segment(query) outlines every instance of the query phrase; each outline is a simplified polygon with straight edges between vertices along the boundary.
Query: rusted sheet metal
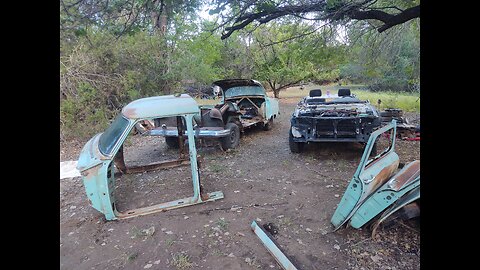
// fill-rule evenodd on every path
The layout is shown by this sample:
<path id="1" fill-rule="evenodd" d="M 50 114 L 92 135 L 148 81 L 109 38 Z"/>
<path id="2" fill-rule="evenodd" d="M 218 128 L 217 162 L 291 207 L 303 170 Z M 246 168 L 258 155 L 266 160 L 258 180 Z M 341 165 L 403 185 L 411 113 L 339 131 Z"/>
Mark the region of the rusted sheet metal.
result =
<path id="1" fill-rule="evenodd" d="M 257 236 L 258 236 L 262 243 L 273 256 L 283 269 L 288 270 L 296 270 L 297 268 L 287 257 L 275 244 L 273 241 L 260 226 L 259 227 L 255 221 L 254 220 L 251 224 L 251 228 Z"/>
<path id="2" fill-rule="evenodd" d="M 126 173 L 130 174 L 131 173 L 137 173 L 151 171 L 161 169 L 173 168 L 176 167 L 190 164 L 190 161 L 187 159 L 179 159 L 175 160 L 172 160 L 156 163 L 149 164 L 140 166 L 136 166 L 128 167 Z"/>
<path id="3" fill-rule="evenodd" d="M 420 186 L 418 186 L 407 193 L 399 199 L 385 211 L 382 214 L 375 222 L 372 226 L 372 238 L 374 238 L 376 234 L 378 228 L 380 224 L 386 220 L 389 217 L 404 207 L 420 199 Z M 415 206 L 418 207 L 418 205 Z M 418 211 L 420 211 L 419 208 Z"/>
<path id="4" fill-rule="evenodd" d="M 399 156 L 394 152 L 395 146 L 396 122 L 392 121 L 393 122 L 373 132 L 370 136 L 358 167 L 349 184 L 334 214 L 331 219 L 331 223 L 335 226 L 335 230 L 338 229 L 350 219 L 361 205 L 376 189 L 387 181 L 393 174 L 398 167 L 399 163 Z M 385 151 L 376 156 L 372 160 L 370 157 L 375 142 L 379 136 L 389 132 L 394 132 L 390 138 L 390 147 Z"/>
<path id="5" fill-rule="evenodd" d="M 419 197 L 420 177 L 420 161 L 416 160 L 408 164 L 395 174 L 399 164 L 399 156 L 394 152 L 396 129 L 396 123 L 394 119 L 390 124 L 374 132 L 370 138 L 359 166 L 344 195 L 331 220 L 336 230 L 344 224 L 348 222 L 351 227 L 358 229 L 377 217 L 389 207 L 392 205 L 397 208 L 393 210 L 387 210 L 387 212 L 396 211 L 407 203 L 412 202 L 407 196 L 413 196 L 412 199 Z M 376 140 L 377 136 L 384 136 L 391 141 L 389 149 L 378 155 L 372 160 L 366 160 L 370 155 L 372 141 Z M 414 195 L 410 195 L 412 190 L 418 190 L 418 194 Z M 387 133 L 391 128 L 393 132 L 391 134 Z M 382 215 L 379 222 L 385 219 Z"/>
<path id="6" fill-rule="evenodd" d="M 384 185 L 377 190 L 361 205 L 351 218 L 349 224 L 354 228 L 358 229 L 377 216 L 391 205 L 395 203 L 397 200 L 401 200 L 402 197 L 411 190 L 416 188 L 420 186 L 420 177 L 418 176 L 408 184 L 404 186 L 398 190 L 391 189 L 389 183 L 389 182 Z"/>
<path id="7" fill-rule="evenodd" d="M 420 174 L 420 162 L 421 161 L 417 160 L 408 164 L 401 170 L 390 180 L 389 181 L 389 187 L 394 190 L 398 191 L 399 190 L 403 187 L 407 185 L 417 178 Z"/>
<path id="8" fill-rule="evenodd" d="M 368 223 L 391 205 L 402 199 L 404 195 L 417 188 L 420 186 L 420 172 L 419 161 L 415 161 L 410 163 L 392 177 L 383 185 L 377 189 L 362 202 L 354 211 L 349 221 L 350 226 L 357 229 Z M 396 182 L 400 178 L 400 183 Z"/>
<path id="9" fill-rule="evenodd" d="M 382 164 L 380 172 L 371 178 L 367 178 L 368 180 L 372 179 L 369 183 L 369 184 L 365 189 L 366 196 L 377 189 L 379 187 L 385 183 L 394 173 L 397 169 L 399 165 L 399 161 L 398 156 L 391 159 L 389 159 L 385 158 L 380 161 L 384 161 L 388 160 L 388 161 L 389 163 L 392 159 L 394 161 L 389 164 L 386 162 L 384 166 Z M 397 154 L 392 152 L 389 155 Z"/>
<path id="10" fill-rule="evenodd" d="M 117 211 L 117 219 L 126 219 L 138 216 L 142 216 L 159 212 L 163 212 L 174 209 L 187 206 L 195 205 L 195 204 L 213 201 L 224 198 L 224 194 L 220 191 L 209 193 L 200 197 L 194 198 L 196 197 L 190 197 L 159 204 L 147 207 L 140 208 L 132 210 L 121 212 Z"/>

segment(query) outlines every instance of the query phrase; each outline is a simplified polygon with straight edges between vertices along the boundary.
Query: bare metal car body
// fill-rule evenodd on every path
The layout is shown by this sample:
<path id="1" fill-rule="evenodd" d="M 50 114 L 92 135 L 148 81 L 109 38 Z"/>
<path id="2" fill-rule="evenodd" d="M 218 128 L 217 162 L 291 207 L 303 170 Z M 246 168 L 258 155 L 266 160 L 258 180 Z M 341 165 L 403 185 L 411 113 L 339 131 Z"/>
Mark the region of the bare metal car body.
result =
<path id="1" fill-rule="evenodd" d="M 310 90 L 310 95 L 304 98 L 299 102 L 292 115 L 291 120 L 291 127 L 289 131 L 289 140 L 290 150 L 296 153 L 301 152 L 306 143 L 315 142 L 353 142 L 366 143 L 374 130 L 380 126 L 381 120 L 376 108 L 367 101 L 359 100 L 356 96 L 351 94 L 349 89 L 339 89 L 338 95 L 322 95 L 321 89 Z"/>
<path id="2" fill-rule="evenodd" d="M 104 214 L 107 220 L 122 219 L 164 211 L 175 208 L 187 206 L 223 198 L 223 193 L 219 191 L 206 194 L 202 192 L 200 183 L 198 162 L 194 139 L 193 118 L 199 111 L 197 103 L 189 96 L 184 94 L 177 96 L 171 95 L 145 98 L 133 101 L 123 108 L 121 112 L 105 132 L 97 134 L 86 143 L 81 152 L 77 164 L 77 168 L 81 173 L 87 197 L 92 207 Z M 190 165 L 192 175 L 193 193 L 192 197 L 172 201 L 142 208 L 123 211 L 119 211 L 116 206 L 115 193 L 115 181 L 114 164 L 121 173 L 126 174 Z M 185 135 L 188 142 L 188 153 L 180 144 L 180 154 L 178 159 L 144 165 L 145 166 L 126 167 L 123 156 L 123 144 L 132 130 L 139 123 L 162 117 L 174 117 L 177 121 L 177 132 Z"/>

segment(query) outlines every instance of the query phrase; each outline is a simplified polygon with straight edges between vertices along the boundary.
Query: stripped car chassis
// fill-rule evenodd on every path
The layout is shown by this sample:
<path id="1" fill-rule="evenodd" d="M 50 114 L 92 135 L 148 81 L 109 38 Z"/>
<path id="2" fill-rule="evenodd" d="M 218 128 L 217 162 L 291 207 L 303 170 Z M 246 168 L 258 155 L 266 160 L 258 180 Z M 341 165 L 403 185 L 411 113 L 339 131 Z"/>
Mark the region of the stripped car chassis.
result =
<path id="1" fill-rule="evenodd" d="M 294 142 L 358 142 L 363 143 L 367 142 L 370 135 L 373 131 L 374 125 L 372 125 L 375 118 L 371 117 L 328 117 L 302 116 L 291 120 L 292 129 Z"/>

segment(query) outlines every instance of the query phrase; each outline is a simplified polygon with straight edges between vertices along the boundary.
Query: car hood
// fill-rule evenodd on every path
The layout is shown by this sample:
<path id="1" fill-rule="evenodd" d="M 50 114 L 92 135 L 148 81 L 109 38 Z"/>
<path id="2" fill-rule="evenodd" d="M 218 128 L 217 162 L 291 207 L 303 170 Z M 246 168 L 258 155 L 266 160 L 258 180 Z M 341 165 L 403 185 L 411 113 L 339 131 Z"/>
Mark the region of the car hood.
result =
<path id="1" fill-rule="evenodd" d="M 102 133 L 98 133 L 87 142 L 84 146 L 79 156 L 77 166 L 77 170 L 81 172 L 88 169 L 98 165 L 98 164 L 102 163 L 104 159 L 109 159 L 100 153 L 98 146 L 99 139 Z"/>
<path id="2" fill-rule="evenodd" d="M 217 85 L 223 89 L 224 91 L 229 88 L 241 86 L 262 86 L 261 83 L 255 80 L 247 79 L 224 79 L 226 80 L 221 80 L 213 82 L 213 85 Z"/>

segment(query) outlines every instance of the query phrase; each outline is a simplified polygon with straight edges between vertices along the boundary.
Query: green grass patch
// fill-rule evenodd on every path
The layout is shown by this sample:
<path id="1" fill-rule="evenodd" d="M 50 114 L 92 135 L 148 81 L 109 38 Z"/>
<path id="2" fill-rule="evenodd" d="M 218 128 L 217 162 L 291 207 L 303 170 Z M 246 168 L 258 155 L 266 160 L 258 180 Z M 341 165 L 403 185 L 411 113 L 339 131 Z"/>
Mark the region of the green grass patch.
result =
<path id="1" fill-rule="evenodd" d="M 211 171 L 215 173 L 218 173 L 224 171 L 225 168 L 223 168 L 225 167 L 219 164 L 212 164 L 209 166 Z"/>
<path id="2" fill-rule="evenodd" d="M 171 247 L 175 242 L 175 239 L 174 239 L 169 238 L 165 240 L 165 243 L 167 247 Z"/>
<path id="3" fill-rule="evenodd" d="M 180 253 L 178 253 L 173 256 L 173 264 L 175 267 L 175 268 L 180 270 L 182 269 L 186 269 L 192 267 L 193 265 L 190 261 L 190 259 L 188 255 Z"/>
<path id="4" fill-rule="evenodd" d="M 127 257 L 128 262 L 129 261 L 133 261 L 134 260 L 138 257 L 138 253 L 131 253 L 133 254 L 129 254 Z"/>
<path id="5" fill-rule="evenodd" d="M 219 218 L 216 222 L 216 224 L 222 231 L 226 231 L 228 228 L 229 222 L 227 221 L 223 218 Z"/>
<path id="6" fill-rule="evenodd" d="M 357 95 L 358 98 L 362 100 L 368 100 L 379 109 L 382 110 L 389 108 L 398 108 L 408 112 L 420 112 L 420 96 L 418 93 L 396 92 L 387 91 L 383 92 L 373 92 L 369 91 L 362 85 L 347 85 L 343 86 L 333 85 L 322 86 L 306 85 L 303 90 L 298 87 L 292 87 L 280 92 L 280 98 L 301 98 L 307 96 L 312 89 L 320 88 L 325 95 L 329 90 L 332 95 L 337 94 L 339 88 L 349 88 L 353 94 Z M 377 102 L 380 98 L 381 103 L 379 107 Z M 269 92 L 269 96 L 273 96 L 273 94 Z"/>

